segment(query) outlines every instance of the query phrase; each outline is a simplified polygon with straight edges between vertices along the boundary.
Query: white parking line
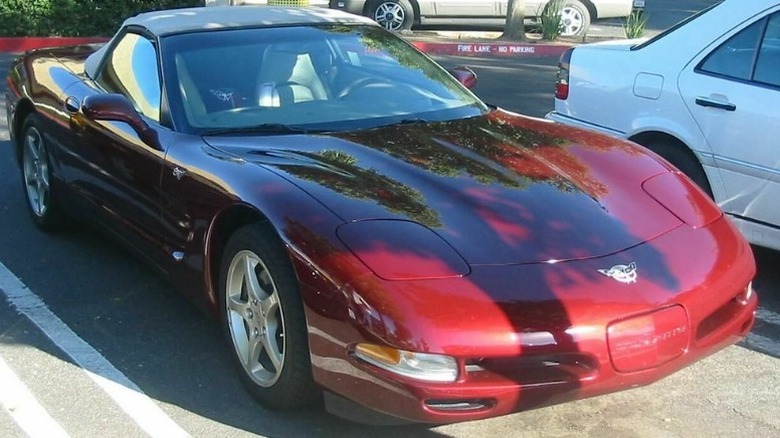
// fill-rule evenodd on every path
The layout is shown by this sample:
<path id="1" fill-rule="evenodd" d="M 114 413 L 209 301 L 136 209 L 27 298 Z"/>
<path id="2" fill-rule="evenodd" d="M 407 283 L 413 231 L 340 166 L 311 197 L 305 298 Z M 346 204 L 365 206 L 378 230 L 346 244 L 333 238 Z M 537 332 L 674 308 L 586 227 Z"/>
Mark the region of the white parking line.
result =
<path id="1" fill-rule="evenodd" d="M 116 402 L 122 410 L 136 422 L 149 436 L 162 438 L 175 437 L 186 437 L 190 435 L 164 413 L 143 391 L 90 345 L 83 340 L 50 310 L 40 298 L 29 290 L 26 285 L 0 262 L 0 295 L 5 295 L 8 302 L 31 321 L 68 356 L 84 370 L 86 374 Z"/>
<path id="2" fill-rule="evenodd" d="M 0 358 L 0 403 L 9 413 L 13 419 L 26 434 L 31 437 L 69 437 L 67 433 L 49 414 L 38 402 L 29 390 L 2 358 Z"/>

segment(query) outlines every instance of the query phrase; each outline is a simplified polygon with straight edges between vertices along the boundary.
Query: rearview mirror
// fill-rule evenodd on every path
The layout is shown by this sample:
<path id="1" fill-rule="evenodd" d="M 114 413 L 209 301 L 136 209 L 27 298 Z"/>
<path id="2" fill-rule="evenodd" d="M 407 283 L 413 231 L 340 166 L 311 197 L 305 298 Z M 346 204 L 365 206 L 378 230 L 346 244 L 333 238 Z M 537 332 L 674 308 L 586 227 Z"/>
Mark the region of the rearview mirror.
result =
<path id="1" fill-rule="evenodd" d="M 161 149 L 156 132 L 148 125 L 126 97 L 120 94 L 97 94 L 88 96 L 83 100 L 81 108 L 85 116 L 90 119 L 98 121 L 118 121 L 126 123 L 130 125 L 144 143 L 155 149 Z"/>
<path id="2" fill-rule="evenodd" d="M 464 66 L 459 66 L 448 70 L 449 73 L 464 86 L 469 89 L 472 89 L 477 83 L 477 75 L 473 70 L 468 67 Z"/>

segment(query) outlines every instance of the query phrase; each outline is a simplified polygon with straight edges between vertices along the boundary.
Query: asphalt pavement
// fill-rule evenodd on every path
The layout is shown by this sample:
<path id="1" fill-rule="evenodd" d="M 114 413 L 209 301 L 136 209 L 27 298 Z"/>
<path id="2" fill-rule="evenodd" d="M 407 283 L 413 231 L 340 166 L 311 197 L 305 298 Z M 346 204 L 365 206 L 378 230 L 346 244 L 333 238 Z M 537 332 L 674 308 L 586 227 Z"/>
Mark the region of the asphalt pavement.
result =
<path id="1" fill-rule="evenodd" d="M 538 437 L 731 437 L 780 436 L 780 301 L 780 253 L 755 247 L 759 270 L 755 284 L 761 301 L 757 323 L 747 342 L 729 348 L 655 384 L 615 394 L 489 420 L 434 427 L 369 428 L 336 419 L 318 409 L 284 414 L 263 409 L 244 391 L 228 359 L 228 351 L 217 325 L 175 292 L 164 280 L 89 227 L 79 226 L 55 236 L 37 231 L 25 211 L 18 167 L 14 164 L 7 133 L 3 87 L 0 102 L 0 345 L 0 437 L 45 436 L 95 437 L 99 436 L 348 437 L 479 437 L 483 436 Z M 469 64 L 481 77 L 475 92 L 483 99 L 513 111 L 540 116 L 551 109 L 556 57 L 492 58 L 437 56 L 437 60 L 448 66 Z M 6 72 L 12 56 L 0 54 L 0 71 Z"/>

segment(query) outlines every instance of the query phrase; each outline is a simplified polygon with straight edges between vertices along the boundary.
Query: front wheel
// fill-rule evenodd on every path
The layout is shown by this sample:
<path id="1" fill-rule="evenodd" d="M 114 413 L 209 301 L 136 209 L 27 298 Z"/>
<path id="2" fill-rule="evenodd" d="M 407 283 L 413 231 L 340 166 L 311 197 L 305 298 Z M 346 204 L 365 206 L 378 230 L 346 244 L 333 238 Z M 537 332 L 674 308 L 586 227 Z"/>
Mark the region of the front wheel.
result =
<path id="1" fill-rule="evenodd" d="M 369 16 L 379 24 L 388 30 L 393 31 L 408 30 L 412 27 L 414 20 L 414 12 L 410 3 L 406 0 L 377 0 L 370 5 L 369 10 Z"/>
<path id="2" fill-rule="evenodd" d="M 590 13 L 588 9 L 583 3 L 578 0 L 571 0 L 566 2 L 561 11 L 561 23 L 562 25 L 561 36 L 568 37 L 576 37 L 585 35 L 589 28 L 591 21 Z"/>
<path id="3" fill-rule="evenodd" d="M 48 146 L 44 138 L 40 120 L 37 115 L 33 114 L 26 119 L 23 127 L 22 148 L 22 180 L 28 209 L 35 224 L 44 231 L 53 231 L 61 227 L 65 219 L 52 186 L 52 169 L 50 163 Z"/>
<path id="4" fill-rule="evenodd" d="M 233 351 L 233 357 L 243 382 L 254 396 L 268 408 L 277 409 L 299 408 L 316 402 L 320 395 L 312 378 L 305 317 L 296 277 L 280 241 L 273 231 L 258 224 L 252 224 L 237 230 L 230 238 L 225 248 L 220 273 L 221 308 L 223 328 Z"/>

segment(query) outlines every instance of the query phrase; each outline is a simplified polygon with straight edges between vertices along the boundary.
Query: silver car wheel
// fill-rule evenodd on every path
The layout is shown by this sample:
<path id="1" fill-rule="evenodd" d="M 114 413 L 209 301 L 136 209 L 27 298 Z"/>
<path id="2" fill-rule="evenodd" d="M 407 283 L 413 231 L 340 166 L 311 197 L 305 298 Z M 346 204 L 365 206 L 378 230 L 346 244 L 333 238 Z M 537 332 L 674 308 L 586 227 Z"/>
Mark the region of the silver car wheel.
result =
<path id="1" fill-rule="evenodd" d="M 373 19 L 379 24 L 388 30 L 394 31 L 401 30 L 406 19 L 406 11 L 399 3 L 393 2 L 383 2 L 376 8 Z"/>
<path id="2" fill-rule="evenodd" d="M 228 270 L 225 295 L 228 327 L 236 353 L 248 376 L 257 384 L 264 387 L 272 386 L 280 377 L 285 362 L 285 330 L 283 312 L 276 285 L 265 263 L 252 251 L 242 250 L 233 257 Z"/>
<path id="3" fill-rule="evenodd" d="M 43 139 L 37 128 L 31 127 L 26 132 L 23 148 L 23 174 L 28 202 L 34 214 L 39 217 L 43 217 L 47 213 L 50 188 L 48 162 L 45 155 L 45 147 L 43 143 Z"/>
<path id="4" fill-rule="evenodd" d="M 561 11 L 561 21 L 563 26 L 561 36 L 573 36 L 578 34 L 582 30 L 585 20 L 581 12 L 576 8 L 569 6 L 565 6 Z"/>

